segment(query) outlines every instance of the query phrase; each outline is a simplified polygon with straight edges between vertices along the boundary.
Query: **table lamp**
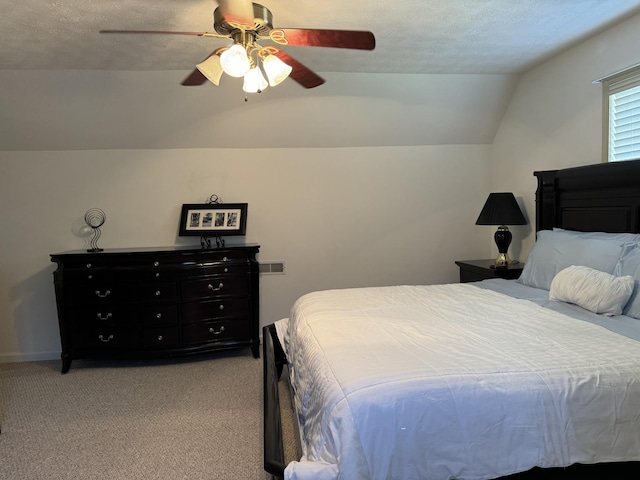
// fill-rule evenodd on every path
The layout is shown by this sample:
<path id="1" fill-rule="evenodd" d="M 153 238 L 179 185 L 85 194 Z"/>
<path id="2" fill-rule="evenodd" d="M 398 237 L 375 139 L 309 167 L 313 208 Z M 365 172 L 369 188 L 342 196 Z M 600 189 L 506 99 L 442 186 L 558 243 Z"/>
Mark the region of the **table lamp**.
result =
<path id="1" fill-rule="evenodd" d="M 516 264 L 520 262 L 510 260 L 507 252 L 513 236 L 506 225 L 524 225 L 527 223 L 512 192 L 507 193 L 490 193 L 480 214 L 475 225 L 497 225 L 498 229 L 494 235 L 494 239 L 499 253 L 494 265 L 491 267 L 498 268 L 506 268 L 511 264 Z"/>

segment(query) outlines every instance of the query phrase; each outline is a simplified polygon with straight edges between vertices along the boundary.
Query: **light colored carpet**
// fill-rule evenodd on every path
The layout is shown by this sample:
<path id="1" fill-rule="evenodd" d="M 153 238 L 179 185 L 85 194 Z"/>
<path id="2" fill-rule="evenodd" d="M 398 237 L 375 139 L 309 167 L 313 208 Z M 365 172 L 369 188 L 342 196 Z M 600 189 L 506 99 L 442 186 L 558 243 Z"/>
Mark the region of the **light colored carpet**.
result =
<path id="1" fill-rule="evenodd" d="M 270 477 L 263 471 L 262 398 L 262 359 L 254 359 L 248 351 L 239 350 L 220 353 L 153 361 L 74 361 L 67 375 L 60 374 L 61 361 L 46 361 L 0 364 L 0 478 L 7 480 L 64 480 L 203 479 L 264 480 Z"/>

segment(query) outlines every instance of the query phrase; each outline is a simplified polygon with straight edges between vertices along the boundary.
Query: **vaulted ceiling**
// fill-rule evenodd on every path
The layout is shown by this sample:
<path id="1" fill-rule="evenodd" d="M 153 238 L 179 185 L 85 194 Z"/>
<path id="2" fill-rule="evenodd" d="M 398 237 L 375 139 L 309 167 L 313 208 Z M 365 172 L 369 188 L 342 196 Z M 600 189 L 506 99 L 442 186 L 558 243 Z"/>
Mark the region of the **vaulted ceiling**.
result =
<path id="1" fill-rule="evenodd" d="M 376 48 L 372 52 L 316 47 L 281 47 L 289 54 L 327 80 L 321 87 L 308 90 L 288 81 L 244 102 L 240 79 L 224 78 L 220 86 L 182 87 L 180 83 L 209 53 L 228 42 L 224 39 L 177 35 L 100 35 L 101 29 L 211 31 L 216 0 L 0 0 L 3 7 L 0 17 L 0 65 L 2 118 L 0 132 L 0 150 L 28 150 L 212 148 L 264 148 L 491 144 L 518 81 L 518 74 L 627 18 L 640 12 L 640 0 L 287 0 L 261 0 L 273 13 L 273 27 L 368 30 L 376 35 Z M 270 119 L 256 128 L 255 120 Z M 583 79 L 589 83 L 596 75 Z"/>
<path id="2" fill-rule="evenodd" d="M 620 20 L 640 11 L 639 0 L 395 0 L 261 0 L 274 15 L 274 27 L 325 28 L 369 30 L 376 34 L 377 46 L 374 52 L 351 51 L 308 47 L 288 47 L 286 52 L 317 72 L 433 73 L 519 73 Z M 0 0 L 5 5 L 0 20 L 0 69 L 158 70 L 190 70 L 216 48 L 226 44 L 222 39 L 185 36 L 153 35 L 100 35 L 100 29 L 134 29 L 196 31 L 212 31 L 212 12 L 218 4 L 213 0 Z"/>

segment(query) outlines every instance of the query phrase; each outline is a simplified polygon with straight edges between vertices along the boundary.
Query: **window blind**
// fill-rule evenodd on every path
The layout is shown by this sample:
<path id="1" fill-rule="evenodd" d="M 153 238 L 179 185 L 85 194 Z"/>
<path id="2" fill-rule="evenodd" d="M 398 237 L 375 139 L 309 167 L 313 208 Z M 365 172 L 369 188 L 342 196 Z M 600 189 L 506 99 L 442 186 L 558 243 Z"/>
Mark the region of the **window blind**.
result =
<path id="1" fill-rule="evenodd" d="M 610 78 L 603 82 L 606 105 L 608 125 L 607 132 L 607 158 L 609 162 L 640 159 L 640 68 L 636 68 Z"/>

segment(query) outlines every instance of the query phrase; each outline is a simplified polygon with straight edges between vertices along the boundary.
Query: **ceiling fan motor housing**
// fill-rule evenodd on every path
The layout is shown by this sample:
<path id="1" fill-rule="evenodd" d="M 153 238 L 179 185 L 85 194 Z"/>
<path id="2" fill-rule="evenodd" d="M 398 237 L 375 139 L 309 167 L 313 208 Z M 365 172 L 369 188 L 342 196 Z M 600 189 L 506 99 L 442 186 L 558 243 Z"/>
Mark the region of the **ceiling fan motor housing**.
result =
<path id="1" fill-rule="evenodd" d="M 254 25 L 250 27 L 245 26 L 245 29 L 249 31 L 253 31 L 260 36 L 268 36 L 273 27 L 272 21 L 273 17 L 269 9 L 259 4 L 253 3 L 253 9 Z M 216 32 L 222 35 L 230 35 L 239 29 L 239 26 L 228 22 L 224 17 L 219 8 L 216 8 L 213 13 L 214 19 L 214 23 L 213 25 Z"/>

